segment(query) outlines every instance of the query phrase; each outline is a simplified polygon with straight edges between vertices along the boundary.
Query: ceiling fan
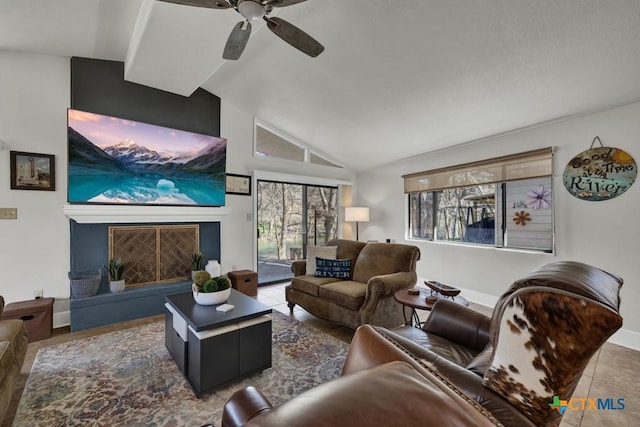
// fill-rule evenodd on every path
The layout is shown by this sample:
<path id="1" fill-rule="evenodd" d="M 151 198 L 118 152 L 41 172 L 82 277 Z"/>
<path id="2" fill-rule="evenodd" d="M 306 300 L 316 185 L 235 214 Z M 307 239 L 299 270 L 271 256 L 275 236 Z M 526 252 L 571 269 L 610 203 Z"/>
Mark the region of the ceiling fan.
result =
<path id="1" fill-rule="evenodd" d="M 241 55 L 248 41 L 251 31 L 251 20 L 257 20 L 261 18 L 265 20 L 269 29 L 283 40 L 299 50 L 312 57 L 316 57 L 324 51 L 324 47 L 315 39 L 295 26 L 280 18 L 268 16 L 274 7 L 281 7 L 290 6 L 306 0 L 159 0 L 165 2 L 191 6 L 218 9 L 235 9 L 244 19 L 233 28 L 223 51 L 223 58 L 229 60 L 237 60 Z"/>

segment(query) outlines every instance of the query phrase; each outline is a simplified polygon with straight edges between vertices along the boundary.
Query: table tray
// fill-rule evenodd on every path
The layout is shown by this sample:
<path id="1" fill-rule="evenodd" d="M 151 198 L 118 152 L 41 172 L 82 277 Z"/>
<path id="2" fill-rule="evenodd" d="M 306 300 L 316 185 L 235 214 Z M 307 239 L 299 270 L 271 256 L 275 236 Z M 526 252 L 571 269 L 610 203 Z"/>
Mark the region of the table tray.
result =
<path id="1" fill-rule="evenodd" d="M 424 281 L 425 285 L 427 285 L 431 290 L 436 292 L 442 295 L 452 297 L 456 296 L 460 294 L 461 290 L 452 286 L 448 285 L 435 281 Z"/>

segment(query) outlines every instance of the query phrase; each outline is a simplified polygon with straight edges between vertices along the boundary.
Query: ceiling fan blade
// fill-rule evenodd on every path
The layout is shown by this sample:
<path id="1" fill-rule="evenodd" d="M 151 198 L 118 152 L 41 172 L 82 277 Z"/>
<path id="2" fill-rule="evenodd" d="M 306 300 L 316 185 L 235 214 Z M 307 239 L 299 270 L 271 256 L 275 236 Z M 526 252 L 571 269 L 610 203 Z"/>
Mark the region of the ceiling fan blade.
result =
<path id="1" fill-rule="evenodd" d="M 267 2 L 263 2 L 263 4 L 276 7 L 283 7 L 292 5 L 306 1 L 307 0 L 267 0 Z"/>
<path id="2" fill-rule="evenodd" d="M 158 0 L 164 2 L 177 4 L 191 6 L 207 8 L 220 9 L 226 9 L 234 7 L 231 4 L 224 0 Z"/>
<path id="3" fill-rule="evenodd" d="M 264 18 L 267 22 L 268 28 L 275 34 L 294 47 L 312 57 L 316 57 L 324 51 L 324 47 L 312 37 L 295 26 L 280 18 L 276 17 L 269 18 L 265 16 Z"/>
<path id="4" fill-rule="evenodd" d="M 251 31 L 251 25 L 249 21 L 242 21 L 234 26 L 226 43 L 223 53 L 223 59 L 230 60 L 238 60 L 247 44 Z"/>

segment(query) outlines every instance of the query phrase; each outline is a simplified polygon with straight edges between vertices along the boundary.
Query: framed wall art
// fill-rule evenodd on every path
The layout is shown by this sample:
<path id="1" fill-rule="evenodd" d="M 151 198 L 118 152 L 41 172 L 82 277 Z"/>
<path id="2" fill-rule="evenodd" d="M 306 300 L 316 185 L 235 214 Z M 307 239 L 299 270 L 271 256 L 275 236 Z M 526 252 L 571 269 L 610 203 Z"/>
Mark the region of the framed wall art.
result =
<path id="1" fill-rule="evenodd" d="M 243 175 L 230 174 L 226 174 L 226 194 L 246 195 L 249 196 L 251 195 L 251 176 Z"/>
<path id="2" fill-rule="evenodd" d="M 10 188 L 18 190 L 34 190 L 55 191 L 55 155 L 10 151 Z"/>

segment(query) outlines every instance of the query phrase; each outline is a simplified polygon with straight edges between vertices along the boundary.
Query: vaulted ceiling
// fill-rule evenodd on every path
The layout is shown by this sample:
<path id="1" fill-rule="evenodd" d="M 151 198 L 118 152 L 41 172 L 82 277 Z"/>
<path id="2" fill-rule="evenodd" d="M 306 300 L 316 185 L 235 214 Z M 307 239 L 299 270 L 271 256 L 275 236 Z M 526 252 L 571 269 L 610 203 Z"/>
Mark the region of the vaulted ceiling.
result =
<path id="1" fill-rule="evenodd" d="M 183 6 L 151 0 L 0 0 L 0 50 L 125 61 L 125 79 L 187 96 L 199 86 L 357 171 L 395 160 L 550 121 L 640 101 L 640 0 L 310 0 L 274 10 L 271 15 L 283 18 L 307 32 L 326 47 L 318 58 L 309 57 L 280 40 L 260 21 L 254 23 L 251 38 L 239 61 L 223 61 L 222 52 L 231 28 L 242 19 L 233 9 L 217 10 Z"/>

